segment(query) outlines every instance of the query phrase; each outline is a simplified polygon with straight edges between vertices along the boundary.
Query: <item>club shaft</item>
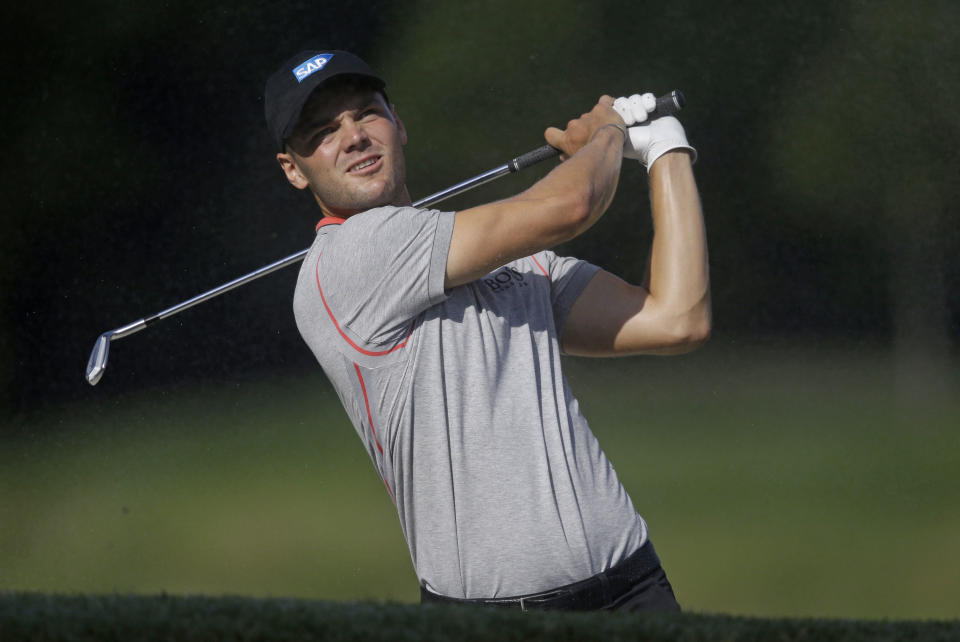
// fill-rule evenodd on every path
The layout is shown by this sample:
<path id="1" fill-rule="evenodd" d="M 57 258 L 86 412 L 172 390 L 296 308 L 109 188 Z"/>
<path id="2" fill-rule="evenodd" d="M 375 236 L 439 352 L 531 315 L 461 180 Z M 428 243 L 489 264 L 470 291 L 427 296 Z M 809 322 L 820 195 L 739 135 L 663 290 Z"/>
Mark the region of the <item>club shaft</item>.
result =
<path id="1" fill-rule="evenodd" d="M 284 267 L 300 262 L 308 252 L 308 248 L 267 265 L 247 274 L 164 310 L 150 317 L 144 318 L 144 327 L 150 324 L 177 314 L 189 308 L 209 300 L 236 288 L 267 275 Z"/>
<path id="2" fill-rule="evenodd" d="M 413 207 L 426 207 L 434 204 L 462 193 L 486 183 L 492 181 L 513 171 L 509 164 L 504 164 L 474 177 L 447 188 L 425 198 L 413 203 Z"/>
<path id="3" fill-rule="evenodd" d="M 119 338 L 133 334 L 156 322 L 175 315 L 187 309 L 216 297 L 283 268 L 302 261 L 309 251 L 307 248 L 205 292 L 155 314 L 113 331 L 112 338 Z M 413 207 L 427 207 L 496 179 L 508 173 L 517 171 L 508 163 L 461 182 L 413 203 Z"/>
<path id="4" fill-rule="evenodd" d="M 267 275 L 284 267 L 301 262 L 308 252 L 309 248 L 293 254 L 152 315 L 104 333 L 97 340 L 88 363 L 86 377 L 90 385 L 95 385 L 102 376 L 105 369 L 111 341 L 137 333 L 155 322 L 171 317 L 185 310 Z M 544 145 L 511 160 L 504 164 L 442 190 L 413 203 L 413 207 L 425 207 L 435 204 L 506 175 L 534 165 L 544 160 L 558 156 L 561 151 L 548 145 Z M 684 105 L 684 97 L 680 92 L 676 91 L 657 99 L 657 107 L 650 115 L 651 119 L 679 111 Z"/>
<path id="5" fill-rule="evenodd" d="M 107 364 L 110 343 L 115 339 L 126 337 L 136 333 L 156 322 L 173 316 L 187 309 L 216 297 L 287 266 L 301 262 L 308 252 L 307 248 L 256 270 L 152 315 L 104 333 L 97 340 L 87 365 L 86 378 L 90 385 L 95 385 L 102 377 Z M 514 159 L 510 162 L 468 179 L 413 203 L 413 207 L 424 207 L 435 204 L 496 179 L 506 174 L 517 171 L 548 158 L 556 156 L 560 152 L 549 146 L 544 146 Z"/>

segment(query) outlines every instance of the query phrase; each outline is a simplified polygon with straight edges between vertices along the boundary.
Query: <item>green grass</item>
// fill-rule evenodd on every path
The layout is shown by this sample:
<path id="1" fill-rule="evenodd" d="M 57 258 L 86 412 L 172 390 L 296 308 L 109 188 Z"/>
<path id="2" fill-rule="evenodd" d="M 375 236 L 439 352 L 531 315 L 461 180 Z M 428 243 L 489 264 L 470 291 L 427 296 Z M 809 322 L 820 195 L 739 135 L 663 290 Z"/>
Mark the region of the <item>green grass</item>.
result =
<path id="1" fill-rule="evenodd" d="M 654 391 L 638 389 L 633 403 L 625 403 L 620 380 L 641 380 L 643 365 L 636 362 L 617 372 L 603 369 L 589 377 L 594 386 L 611 391 L 583 404 L 584 409 L 637 505 L 650 523 L 652 534 L 683 603 L 712 611 L 746 614 L 854 617 L 956 617 L 960 612 L 960 561 L 952 551 L 960 535 L 960 402 L 956 396 L 901 397 L 897 391 L 891 363 L 879 358 L 827 357 L 804 363 L 803 354 L 789 353 L 730 360 L 730 366 L 701 373 L 695 359 L 657 377 Z M 640 435 L 632 435 L 624 426 L 635 426 Z"/>
<path id="2" fill-rule="evenodd" d="M 247 387 L 149 395 L 88 415 L 74 408 L 71 424 L 32 443 L 15 445 L 0 459 L 13 500 L 0 505 L 0 522 L 14 526 L 0 533 L 0 588 L 85 591 L 242 592 L 260 596 L 293 594 L 317 597 L 413 599 L 411 566 L 393 507 L 335 398 L 319 377 L 305 380 Z M 309 400 L 317 386 L 321 391 L 319 404 Z"/>
<path id="3" fill-rule="evenodd" d="M 869 622 L 845 620 L 765 619 L 689 614 L 639 614 L 522 612 L 441 605 L 418 606 L 370 603 L 338 603 L 285 599 L 257 599 L 233 597 L 119 596 L 76 596 L 0 593 L 0 638 L 25 642 L 65 640 L 72 642 L 203 640 L 308 640 L 386 642 L 423 640 L 468 642 L 496 640 L 500 642 L 542 640 L 552 642 L 595 640 L 614 642 L 631 640 L 729 642 L 833 642 L 900 642 L 907 639 L 919 642 L 949 642 L 960 637 L 960 621 L 925 621 Z"/>
<path id="4" fill-rule="evenodd" d="M 906 394 L 886 355 L 801 351 L 752 352 L 747 356 L 710 350 L 682 358 L 570 362 L 569 376 L 594 429 L 642 513 L 684 608 L 692 611 L 773 617 L 956 618 L 960 613 L 960 559 L 955 554 L 960 521 L 960 404 L 956 369 L 943 382 L 948 393 Z M 323 376 L 315 375 L 254 384 L 188 386 L 53 410 L 31 422 L 23 438 L 2 442 L 0 466 L 0 590 L 81 593 L 241 594 L 260 598 L 280 596 L 340 601 L 417 601 L 416 581 L 393 506 Z"/>

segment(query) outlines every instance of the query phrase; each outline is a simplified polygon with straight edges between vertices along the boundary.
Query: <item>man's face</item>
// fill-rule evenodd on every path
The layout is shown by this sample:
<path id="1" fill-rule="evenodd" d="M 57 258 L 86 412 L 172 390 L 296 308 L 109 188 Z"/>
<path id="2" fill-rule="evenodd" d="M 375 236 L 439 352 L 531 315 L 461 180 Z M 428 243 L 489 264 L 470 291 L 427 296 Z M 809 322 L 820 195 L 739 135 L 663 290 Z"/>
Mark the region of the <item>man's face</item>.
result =
<path id="1" fill-rule="evenodd" d="M 276 156 L 290 183 L 301 189 L 310 188 L 325 214 L 343 217 L 381 205 L 411 203 L 405 185 L 405 166 L 402 148 L 407 139 L 403 124 L 379 92 L 361 87 L 347 85 L 316 93 L 309 99 L 289 140 L 286 152 Z"/>

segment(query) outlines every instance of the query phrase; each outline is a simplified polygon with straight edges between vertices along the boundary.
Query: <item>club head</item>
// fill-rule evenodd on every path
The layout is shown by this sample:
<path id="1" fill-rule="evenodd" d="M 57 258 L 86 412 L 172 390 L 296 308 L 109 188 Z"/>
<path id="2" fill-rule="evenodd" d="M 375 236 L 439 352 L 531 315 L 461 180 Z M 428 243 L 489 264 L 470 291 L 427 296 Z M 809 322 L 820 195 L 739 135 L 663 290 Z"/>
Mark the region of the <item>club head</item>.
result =
<path id="1" fill-rule="evenodd" d="M 107 363 L 109 347 L 113 332 L 109 331 L 100 335 L 95 344 L 88 362 L 86 372 L 86 379 L 90 385 L 96 385 L 103 376 Z"/>

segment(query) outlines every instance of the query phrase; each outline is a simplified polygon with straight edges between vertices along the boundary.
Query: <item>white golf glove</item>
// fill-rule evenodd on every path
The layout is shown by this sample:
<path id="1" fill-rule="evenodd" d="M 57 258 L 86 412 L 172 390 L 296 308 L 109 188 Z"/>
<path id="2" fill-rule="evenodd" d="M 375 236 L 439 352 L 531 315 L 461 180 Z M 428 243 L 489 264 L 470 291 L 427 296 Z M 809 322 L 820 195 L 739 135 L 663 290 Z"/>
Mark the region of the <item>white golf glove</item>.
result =
<path id="1" fill-rule="evenodd" d="M 627 135 L 624 147 L 624 157 L 640 161 L 648 170 L 659 157 L 669 151 L 680 149 L 688 150 L 691 154 L 692 160 L 696 160 L 697 152 L 688 142 L 683 127 L 677 119 L 671 116 L 666 116 L 647 122 L 648 115 L 656 108 L 656 99 L 652 93 L 646 93 L 642 95 L 636 94 L 629 97 L 620 97 L 615 100 L 613 108 L 622 118 L 627 126 Z"/>

